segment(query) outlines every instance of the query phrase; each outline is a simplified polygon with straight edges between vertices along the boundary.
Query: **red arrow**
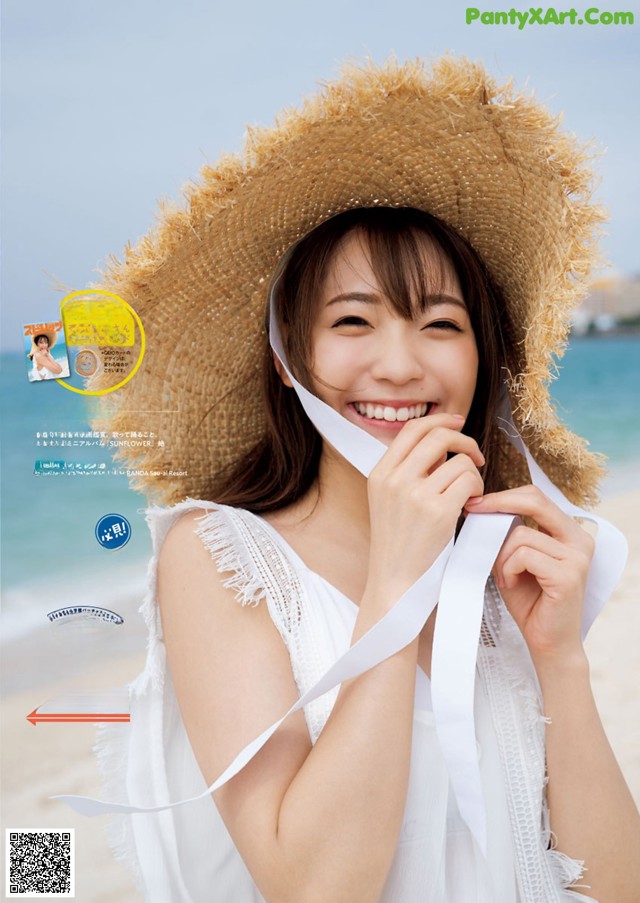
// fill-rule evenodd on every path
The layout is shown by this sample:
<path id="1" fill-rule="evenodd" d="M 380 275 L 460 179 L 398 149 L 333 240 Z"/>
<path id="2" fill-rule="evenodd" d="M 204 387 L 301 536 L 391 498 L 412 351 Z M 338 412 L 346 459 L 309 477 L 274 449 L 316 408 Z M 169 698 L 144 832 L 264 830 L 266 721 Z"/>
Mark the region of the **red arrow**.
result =
<path id="1" fill-rule="evenodd" d="M 43 713 L 39 714 L 36 708 L 25 718 L 35 726 L 39 722 L 74 722 L 78 723 L 101 722 L 108 722 L 113 723 L 130 721 L 130 713 Z"/>

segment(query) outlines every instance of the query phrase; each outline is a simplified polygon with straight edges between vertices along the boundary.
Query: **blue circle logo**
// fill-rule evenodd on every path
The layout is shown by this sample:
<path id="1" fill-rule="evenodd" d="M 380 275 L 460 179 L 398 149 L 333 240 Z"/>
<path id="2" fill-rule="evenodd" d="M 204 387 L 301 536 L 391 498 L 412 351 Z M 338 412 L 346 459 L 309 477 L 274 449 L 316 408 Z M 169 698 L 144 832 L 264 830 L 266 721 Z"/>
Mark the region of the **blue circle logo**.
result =
<path id="1" fill-rule="evenodd" d="M 115 550 L 121 548 L 128 543 L 131 535 L 131 528 L 130 524 L 126 518 L 119 514 L 112 513 L 101 517 L 96 526 L 95 531 L 96 538 L 100 545 L 106 549 Z"/>

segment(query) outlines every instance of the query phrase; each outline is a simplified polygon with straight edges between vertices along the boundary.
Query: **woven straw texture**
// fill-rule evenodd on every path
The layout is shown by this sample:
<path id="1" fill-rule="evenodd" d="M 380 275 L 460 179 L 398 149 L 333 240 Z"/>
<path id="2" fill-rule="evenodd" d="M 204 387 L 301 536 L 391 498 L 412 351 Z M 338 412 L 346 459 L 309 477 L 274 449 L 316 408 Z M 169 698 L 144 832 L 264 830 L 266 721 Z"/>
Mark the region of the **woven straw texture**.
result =
<path id="1" fill-rule="evenodd" d="M 126 387 L 106 397 L 97 426 L 118 431 L 149 429 L 165 444 L 159 447 L 127 449 L 118 455 L 132 471 L 131 484 L 161 502 L 175 502 L 187 496 L 215 500 L 221 471 L 255 443 L 263 431 L 259 366 L 267 288 L 275 267 L 287 248 L 321 222 L 353 206 L 417 206 L 458 228 L 479 253 L 508 301 L 519 340 L 509 386 L 515 418 L 537 461 L 575 503 L 593 504 L 603 462 L 559 422 L 548 393 L 565 342 L 572 310 L 584 293 L 585 280 L 594 262 L 602 212 L 591 200 L 593 176 L 587 153 L 542 105 L 514 91 L 511 82 L 499 87 L 480 64 L 445 56 L 429 67 L 422 62 L 351 65 L 296 110 L 286 111 L 270 129 L 249 130 L 243 154 L 223 157 L 216 165 L 203 167 L 200 180 L 187 188 L 184 208 L 164 206 L 152 232 L 108 265 L 101 286 L 127 300 L 142 318 L 148 347 L 141 369 Z M 510 486 L 528 480 L 521 459 L 497 438 L 503 448 L 502 470 Z M 96 377 L 88 387 L 104 388 L 105 376 Z"/>

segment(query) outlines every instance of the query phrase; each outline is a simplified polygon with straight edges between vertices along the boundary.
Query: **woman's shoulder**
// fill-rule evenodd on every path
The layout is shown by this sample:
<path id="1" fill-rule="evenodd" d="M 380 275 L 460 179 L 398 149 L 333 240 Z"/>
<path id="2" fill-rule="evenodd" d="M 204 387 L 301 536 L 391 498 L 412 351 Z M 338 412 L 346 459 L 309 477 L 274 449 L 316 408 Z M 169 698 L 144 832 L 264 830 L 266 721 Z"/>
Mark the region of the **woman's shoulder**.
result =
<path id="1" fill-rule="evenodd" d="M 168 551 L 186 552 L 194 548 L 200 548 L 203 544 L 204 534 L 227 532 L 224 527 L 234 519 L 234 511 L 226 506 L 202 499 L 187 498 L 183 501 L 170 506 L 151 506 L 145 510 L 145 519 L 150 530 L 155 553 L 159 558 L 166 557 Z"/>
<path id="2" fill-rule="evenodd" d="M 147 519 L 151 528 L 157 561 L 158 595 L 168 599 L 174 595 L 192 597 L 205 585 L 212 589 L 221 584 L 215 559 L 199 536 L 202 519 L 212 512 L 212 507 L 196 503 L 189 505 L 183 503 L 169 508 L 155 508 L 147 511 Z"/>
<path id="3" fill-rule="evenodd" d="M 198 534 L 198 526 L 204 521 L 208 523 L 215 521 L 231 521 L 234 516 L 234 510 L 224 505 L 208 500 L 188 498 L 180 502 L 169 506 L 151 505 L 144 512 L 146 522 L 150 531 L 155 554 L 159 554 L 170 534 L 172 543 L 191 545 Z"/>
<path id="4" fill-rule="evenodd" d="M 257 604 L 265 593 L 265 576 L 258 565 L 256 552 L 262 541 L 259 518 L 246 510 L 204 500 L 188 499 L 171 507 L 154 507 L 147 510 L 146 515 L 151 530 L 157 561 L 159 579 L 177 579 L 189 586 L 205 581 L 209 584 L 233 591 L 237 600 L 244 606 Z"/>

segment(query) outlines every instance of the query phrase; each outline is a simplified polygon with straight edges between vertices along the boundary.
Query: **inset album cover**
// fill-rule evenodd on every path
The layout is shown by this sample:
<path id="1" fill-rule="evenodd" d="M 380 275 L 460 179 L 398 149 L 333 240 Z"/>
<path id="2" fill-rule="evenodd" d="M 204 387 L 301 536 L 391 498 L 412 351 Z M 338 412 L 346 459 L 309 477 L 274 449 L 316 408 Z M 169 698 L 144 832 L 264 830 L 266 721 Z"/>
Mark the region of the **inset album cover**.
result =
<path id="1" fill-rule="evenodd" d="M 69 377 L 70 373 L 63 324 L 61 319 L 57 321 L 33 323 L 24 325 L 24 343 L 29 381 L 34 382 Z"/>

